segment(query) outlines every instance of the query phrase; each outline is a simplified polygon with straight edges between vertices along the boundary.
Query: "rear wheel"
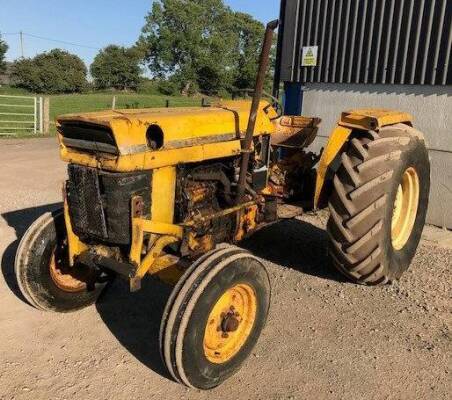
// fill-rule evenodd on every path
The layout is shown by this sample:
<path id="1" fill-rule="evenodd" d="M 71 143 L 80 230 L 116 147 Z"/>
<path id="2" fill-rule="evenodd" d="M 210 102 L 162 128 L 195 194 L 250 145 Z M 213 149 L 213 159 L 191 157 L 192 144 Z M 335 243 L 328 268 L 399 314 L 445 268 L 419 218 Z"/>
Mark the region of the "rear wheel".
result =
<path id="1" fill-rule="evenodd" d="M 421 133 L 403 123 L 383 128 L 378 132 L 370 132 L 351 139 L 348 150 L 342 154 L 342 163 L 334 178 L 334 185 L 329 204 L 331 214 L 327 228 L 330 239 L 330 253 L 337 268 L 348 277 L 357 282 L 367 284 L 383 284 L 394 279 L 398 279 L 409 266 L 420 240 L 427 212 L 430 182 L 430 165 L 427 150 Z"/>
<path id="2" fill-rule="evenodd" d="M 219 385 L 236 372 L 247 357 L 256 343 L 266 321 L 270 299 L 270 287 L 268 275 L 262 263 L 252 255 L 234 246 L 223 246 L 209 253 L 196 262 L 184 275 L 176 286 L 167 304 L 162 321 L 160 336 L 161 351 L 163 360 L 174 379 L 188 386 L 200 389 L 209 389 Z"/>
<path id="3" fill-rule="evenodd" d="M 95 302 L 104 288 L 107 282 L 99 282 L 95 271 L 86 266 L 77 264 L 73 267 L 69 267 L 66 234 L 63 211 L 59 210 L 52 213 L 46 213 L 33 223 L 22 238 L 17 251 L 15 262 L 15 272 L 19 287 L 23 295 L 30 304 L 39 309 L 48 311 L 67 312 L 76 310 L 87 306 Z"/>

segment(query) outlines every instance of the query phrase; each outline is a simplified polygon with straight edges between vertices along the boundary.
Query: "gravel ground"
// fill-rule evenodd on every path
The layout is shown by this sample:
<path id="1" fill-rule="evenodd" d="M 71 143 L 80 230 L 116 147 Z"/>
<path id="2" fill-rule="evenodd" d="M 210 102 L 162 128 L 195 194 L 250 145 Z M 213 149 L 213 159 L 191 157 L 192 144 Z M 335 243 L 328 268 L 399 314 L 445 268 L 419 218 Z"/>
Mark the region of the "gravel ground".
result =
<path id="1" fill-rule="evenodd" d="M 59 160 L 54 139 L 0 140 L 0 254 L 1 258 L 0 293 L 0 399 L 7 399 L 240 399 L 449 399 L 452 388 L 450 373 L 451 359 L 451 280 L 452 250 L 422 242 L 410 269 L 399 282 L 388 286 L 369 288 L 349 283 L 333 270 L 326 253 L 325 214 L 282 221 L 259 232 L 242 245 L 264 259 L 272 279 L 272 306 L 267 326 L 255 350 L 240 372 L 222 386 L 208 393 L 184 388 L 170 380 L 159 358 L 157 339 L 161 314 L 170 289 L 150 278 L 139 293 L 129 294 L 125 282 L 117 281 L 97 305 L 73 314 L 56 314 L 37 311 L 25 303 L 18 292 L 13 270 L 13 262 L 17 241 L 31 222 L 42 213 L 58 206 L 65 167 Z"/>

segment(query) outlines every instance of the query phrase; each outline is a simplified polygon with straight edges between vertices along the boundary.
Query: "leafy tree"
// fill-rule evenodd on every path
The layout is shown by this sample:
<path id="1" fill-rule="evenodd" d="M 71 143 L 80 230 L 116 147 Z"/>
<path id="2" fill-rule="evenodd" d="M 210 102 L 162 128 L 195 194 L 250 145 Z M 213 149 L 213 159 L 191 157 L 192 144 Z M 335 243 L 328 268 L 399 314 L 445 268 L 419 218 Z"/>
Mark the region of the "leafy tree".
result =
<path id="1" fill-rule="evenodd" d="M 8 49 L 8 47 L 7 43 L 3 40 L 2 39 L 0 34 L 0 73 L 5 72 L 6 68 L 6 66 L 5 55 Z"/>
<path id="2" fill-rule="evenodd" d="M 23 88 L 33 92 L 42 93 L 68 93 L 81 92 L 87 85 L 86 77 L 87 73 L 87 68 L 81 59 L 77 56 L 60 49 L 53 49 L 51 51 L 39 54 L 33 58 L 22 59 L 14 62 L 11 68 L 13 82 L 15 86 Z"/>
<path id="3" fill-rule="evenodd" d="M 110 45 L 98 53 L 90 67 L 90 72 L 94 79 L 95 87 L 100 89 L 113 88 L 122 90 L 129 89 L 136 89 L 140 82 L 140 77 L 141 71 L 139 65 L 140 53 L 134 48 L 127 48 L 114 45 Z"/>
<path id="4" fill-rule="evenodd" d="M 258 33 L 257 25 L 263 26 L 244 14 L 236 14 L 220 0 L 160 0 L 153 3 L 151 11 L 146 18 L 146 22 L 138 42 L 138 47 L 142 50 L 145 59 L 153 75 L 176 84 L 181 92 L 189 92 L 198 86 L 201 91 L 209 93 L 217 92 L 223 89 L 230 89 L 238 78 L 239 68 L 245 73 L 256 61 L 250 48 L 256 45 L 253 35 Z M 246 34 L 241 35 L 242 29 L 240 25 L 242 21 L 250 22 L 250 27 L 246 30 Z"/>
<path id="5" fill-rule="evenodd" d="M 249 89 L 254 87 L 258 67 L 258 63 L 262 45 L 265 28 L 260 22 L 253 19 L 250 15 L 238 12 L 234 13 L 234 30 L 236 33 L 235 47 L 236 61 L 234 72 L 233 84 L 236 89 Z"/>

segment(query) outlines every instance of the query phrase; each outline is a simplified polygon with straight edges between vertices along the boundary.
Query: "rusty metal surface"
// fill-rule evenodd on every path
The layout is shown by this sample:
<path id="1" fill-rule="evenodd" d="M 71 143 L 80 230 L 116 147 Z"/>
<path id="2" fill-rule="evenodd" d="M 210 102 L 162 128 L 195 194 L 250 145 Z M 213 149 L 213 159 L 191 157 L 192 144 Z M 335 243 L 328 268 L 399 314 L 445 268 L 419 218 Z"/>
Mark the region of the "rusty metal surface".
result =
<path id="1" fill-rule="evenodd" d="M 238 242 L 242 240 L 248 236 L 253 232 L 254 232 L 257 226 L 258 222 L 258 206 L 254 204 L 248 207 L 242 208 L 237 214 L 237 225 L 236 232 L 234 237 L 234 241 Z"/>
<path id="2" fill-rule="evenodd" d="M 287 150 L 285 156 L 276 162 L 271 167 L 269 177 L 269 184 L 262 194 L 267 194 L 286 199 L 308 199 L 312 198 L 311 188 L 307 186 L 309 178 L 314 174 L 313 169 L 319 158 L 314 153 L 302 151 L 292 148 Z"/>
<path id="3" fill-rule="evenodd" d="M 271 144 L 274 146 L 303 148 L 309 146 L 317 136 L 318 128 L 317 128 L 321 121 L 321 118 L 311 118 L 300 116 L 283 116 L 273 122 L 275 126 L 275 132 L 271 137 Z"/>

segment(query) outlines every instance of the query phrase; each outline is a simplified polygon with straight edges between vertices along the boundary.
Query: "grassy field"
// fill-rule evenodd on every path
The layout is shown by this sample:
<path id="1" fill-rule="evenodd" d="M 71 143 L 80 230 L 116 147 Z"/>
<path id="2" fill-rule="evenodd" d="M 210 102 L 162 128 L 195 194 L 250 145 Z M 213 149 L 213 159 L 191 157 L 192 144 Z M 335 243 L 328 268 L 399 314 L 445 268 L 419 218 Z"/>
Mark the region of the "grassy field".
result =
<path id="1" fill-rule="evenodd" d="M 50 100 L 50 108 L 51 134 L 55 133 L 54 119 L 59 115 L 70 113 L 96 111 L 108 109 L 112 107 L 113 96 L 116 96 L 116 109 L 139 108 L 148 108 L 165 107 L 168 99 L 170 107 L 191 106 L 201 105 L 201 97 L 165 96 L 162 95 L 115 92 L 100 93 L 94 92 L 85 94 L 55 95 L 47 96 Z M 19 113 L 24 112 L 29 113 L 34 110 L 26 105 L 32 104 L 30 100 L 18 100 L 13 102 L 18 104 L 18 107 L 3 106 L 1 105 L 12 101 L 0 96 L 0 137 L 4 137 L 1 132 L 5 131 L 2 127 L 10 126 L 13 124 L 2 121 L 15 120 L 30 119 L 30 116 L 13 116 L 1 115 L 2 112 L 15 113 Z M 0 95 L 34 96 L 21 89 L 6 87 L 0 87 Z M 30 136 L 32 133 L 31 124 L 14 124 L 15 127 L 28 127 L 31 129 L 23 130 L 16 130 L 19 132 L 14 136 Z"/>

